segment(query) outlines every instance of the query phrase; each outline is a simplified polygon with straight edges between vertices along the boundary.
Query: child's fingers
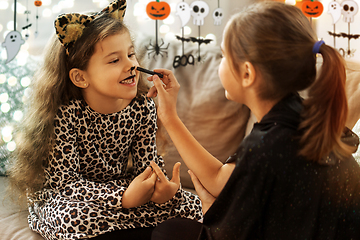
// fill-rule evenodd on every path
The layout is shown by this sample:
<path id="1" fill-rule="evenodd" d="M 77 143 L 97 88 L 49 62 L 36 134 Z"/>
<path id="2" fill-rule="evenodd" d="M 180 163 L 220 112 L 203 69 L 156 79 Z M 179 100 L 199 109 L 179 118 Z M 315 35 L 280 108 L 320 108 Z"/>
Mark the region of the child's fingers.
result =
<path id="1" fill-rule="evenodd" d="M 155 87 L 159 95 L 160 93 L 163 94 L 167 91 L 165 91 L 163 83 L 157 75 L 154 75 L 153 78 L 154 87 Z"/>
<path id="2" fill-rule="evenodd" d="M 151 176 L 152 172 L 152 169 L 149 167 L 147 167 L 141 174 L 140 173 L 138 177 L 142 180 L 146 180 L 147 179 Z"/>
<path id="3" fill-rule="evenodd" d="M 157 95 L 157 90 L 155 86 L 152 86 L 149 90 L 147 94 L 147 97 L 156 97 Z"/>
<path id="4" fill-rule="evenodd" d="M 171 182 L 173 182 L 179 184 L 180 184 L 180 168 L 181 164 L 182 163 L 179 162 L 175 163 L 175 164 L 173 168 L 173 172 Z"/>
<path id="5" fill-rule="evenodd" d="M 158 165 L 153 161 L 151 161 L 150 164 L 153 169 L 153 170 L 156 174 L 160 181 L 167 181 L 167 178 L 166 177 Z"/>
<path id="6" fill-rule="evenodd" d="M 157 179 L 157 175 L 153 170 L 152 173 L 150 177 L 149 176 L 149 181 L 153 183 L 155 183 Z"/>

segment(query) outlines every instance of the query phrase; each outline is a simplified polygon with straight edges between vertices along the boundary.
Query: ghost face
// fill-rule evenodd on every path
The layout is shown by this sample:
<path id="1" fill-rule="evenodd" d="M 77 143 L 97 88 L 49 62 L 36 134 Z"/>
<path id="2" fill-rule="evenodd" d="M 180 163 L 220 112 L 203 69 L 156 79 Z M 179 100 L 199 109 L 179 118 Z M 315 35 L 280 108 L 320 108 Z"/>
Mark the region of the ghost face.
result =
<path id="1" fill-rule="evenodd" d="M 5 38 L 5 40 L 2 44 L 2 46 L 6 48 L 7 54 L 7 59 L 6 63 L 7 63 L 14 59 L 19 51 L 21 46 L 25 42 L 22 38 L 21 34 L 19 32 L 15 31 L 10 31 Z"/>
<path id="2" fill-rule="evenodd" d="M 214 25 L 221 25 L 221 21 L 223 18 L 223 9 L 219 8 L 218 8 L 216 9 L 215 9 L 213 13 Z"/>
<path id="3" fill-rule="evenodd" d="M 209 6 L 203 1 L 193 1 L 190 6 L 191 10 L 191 14 L 193 18 L 193 24 L 196 25 L 201 26 L 199 25 L 204 25 L 204 19 L 209 13 Z"/>
<path id="4" fill-rule="evenodd" d="M 328 10 L 329 8 L 328 13 L 332 15 L 333 20 L 333 24 L 337 23 L 341 16 L 341 7 L 339 3 L 335 1 L 331 1 L 328 8 Z"/>
<path id="5" fill-rule="evenodd" d="M 176 15 L 178 15 L 179 16 L 183 27 L 187 24 L 190 19 L 191 15 L 190 13 L 191 11 L 190 7 L 187 3 L 183 2 L 182 2 L 178 4 L 176 8 Z"/>
<path id="6" fill-rule="evenodd" d="M 358 11 L 358 6 L 356 2 L 351 0 L 346 0 L 341 3 L 342 10 L 341 11 L 343 15 L 343 20 L 348 23 L 350 23 L 354 21 L 354 17 L 355 15 Z"/>

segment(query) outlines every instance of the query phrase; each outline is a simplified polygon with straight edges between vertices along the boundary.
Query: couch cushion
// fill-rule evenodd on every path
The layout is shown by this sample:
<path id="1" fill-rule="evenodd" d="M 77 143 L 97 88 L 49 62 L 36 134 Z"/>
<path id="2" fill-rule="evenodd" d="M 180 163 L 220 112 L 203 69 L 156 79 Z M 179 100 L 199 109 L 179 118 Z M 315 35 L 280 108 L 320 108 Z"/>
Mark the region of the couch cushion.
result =
<path id="1" fill-rule="evenodd" d="M 0 197 L 1 195 L 0 204 L 0 240 L 37 240 L 44 239 L 40 235 L 30 230 L 27 220 L 28 211 L 26 206 L 19 206 L 15 204 L 13 200 L 8 197 L 6 193 L 7 181 L 7 177 L 0 177 Z"/>

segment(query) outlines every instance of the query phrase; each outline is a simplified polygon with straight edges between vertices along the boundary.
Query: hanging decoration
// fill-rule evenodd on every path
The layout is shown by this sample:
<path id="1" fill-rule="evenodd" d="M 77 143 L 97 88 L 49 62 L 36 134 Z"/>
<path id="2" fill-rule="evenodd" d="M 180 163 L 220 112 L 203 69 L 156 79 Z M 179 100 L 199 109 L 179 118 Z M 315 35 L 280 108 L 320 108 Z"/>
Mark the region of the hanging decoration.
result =
<path id="1" fill-rule="evenodd" d="M 207 3 L 203 1 L 195 1 L 191 3 L 190 8 L 192 9 L 191 14 L 193 18 L 193 24 L 199 26 L 204 25 L 204 21 L 205 17 L 209 14 L 209 7 Z"/>
<path id="2" fill-rule="evenodd" d="M 344 49 L 340 49 L 340 52 L 342 52 L 342 55 L 345 56 L 351 57 L 354 56 L 355 49 L 351 49 L 350 44 L 351 37 L 356 39 L 360 36 L 359 35 L 355 36 L 350 34 L 350 23 L 354 22 L 354 16 L 357 14 L 358 10 L 358 5 L 355 1 L 351 0 L 346 0 L 341 3 L 341 10 L 343 17 L 343 21 L 347 23 L 348 23 L 348 34 L 343 36 L 348 38 L 348 47 L 346 51 Z"/>
<path id="3" fill-rule="evenodd" d="M 310 1 L 304 1 L 302 5 L 302 12 L 303 12 L 305 16 L 312 18 L 314 17 L 318 17 L 322 14 L 323 10 L 323 6 L 321 2 L 320 1 L 316 1 L 312 0 Z"/>
<path id="4" fill-rule="evenodd" d="M 329 8 L 328 13 L 331 14 L 333 21 L 333 34 L 335 34 L 336 30 L 335 24 L 340 20 L 341 16 L 341 7 L 339 3 L 334 0 L 334 1 L 329 3 L 328 10 Z M 335 35 L 333 35 L 334 43 L 334 48 L 336 48 L 336 40 Z"/>
<path id="5" fill-rule="evenodd" d="M 203 1 L 196 1 L 192 2 L 190 6 L 183 1 L 177 5 L 176 14 L 180 17 L 182 29 L 182 37 L 176 35 L 176 38 L 182 42 L 182 56 L 176 55 L 173 62 L 173 67 L 176 68 L 180 66 L 193 65 L 195 64 L 195 60 L 194 56 L 190 53 L 187 57 L 184 53 L 184 42 L 191 42 L 198 43 L 198 57 L 197 59 L 199 63 L 201 60 L 200 45 L 204 43 L 206 44 L 210 43 L 213 39 L 205 39 L 201 38 L 200 31 L 200 26 L 204 25 L 204 18 L 208 15 L 210 10 L 208 5 Z M 198 34 L 199 34 L 198 38 L 193 37 L 185 38 L 184 35 L 184 26 L 189 22 L 191 15 L 193 18 L 193 24 L 198 26 Z"/>
<path id="6" fill-rule="evenodd" d="M 28 9 L 29 9 L 28 6 L 28 0 L 27 1 L 27 10 L 24 12 L 26 15 L 26 24 L 23 28 L 22 26 L 22 30 L 26 30 L 25 35 L 25 40 L 27 40 L 28 39 L 30 35 L 29 36 L 29 31 L 28 29 L 32 26 L 31 22 L 29 25 L 29 14 L 31 13 Z"/>
<path id="7" fill-rule="evenodd" d="M 329 7 L 328 13 L 331 14 L 333 20 L 333 24 L 335 24 L 340 20 L 341 16 L 341 7 L 339 3 L 335 1 L 331 2 L 330 3 L 328 9 Z"/>
<path id="8" fill-rule="evenodd" d="M 155 54 L 153 55 L 154 61 L 156 55 L 161 55 L 163 58 L 163 53 L 166 53 L 166 57 L 167 55 L 167 50 L 169 46 L 169 42 L 166 47 L 163 47 L 165 44 L 162 38 L 161 40 L 161 44 L 159 46 L 158 39 L 158 20 L 163 20 L 167 18 L 170 14 L 171 10 L 170 5 L 164 1 L 160 2 L 160 0 L 155 0 L 157 1 L 152 1 L 147 4 L 146 11 L 147 15 L 152 19 L 155 20 L 155 37 L 156 35 L 155 45 L 152 44 L 150 39 L 150 41 L 149 46 L 145 46 L 148 52 L 148 56 L 149 58 L 151 54 Z"/>
<path id="9" fill-rule="evenodd" d="M 22 38 L 22 36 L 20 32 L 16 31 L 16 12 L 17 14 L 16 8 L 17 4 L 16 0 L 14 0 L 14 30 L 9 32 L 6 36 L 5 39 L 5 40 L 2 44 L 2 48 L 3 46 L 6 50 L 7 54 L 7 59 L 5 63 L 7 64 L 8 63 L 14 59 L 18 53 L 22 44 L 26 43 L 25 42 Z"/>
<path id="10" fill-rule="evenodd" d="M 178 15 L 181 21 L 181 26 L 182 37 L 176 35 L 176 38 L 182 42 L 182 54 L 180 57 L 179 55 L 175 56 L 173 63 L 173 67 L 176 68 L 180 66 L 186 66 L 187 64 L 194 65 L 194 56 L 190 53 L 187 57 L 184 52 L 184 42 L 190 42 L 190 39 L 184 37 L 184 28 L 185 26 L 189 21 L 191 17 L 191 10 L 189 5 L 183 0 L 183 2 L 179 3 L 176 8 L 176 15 Z"/>
<path id="11" fill-rule="evenodd" d="M 360 34 L 351 34 L 350 31 L 350 23 L 354 23 L 354 17 L 358 12 L 358 5 L 355 1 L 351 0 L 345 0 L 340 4 L 335 1 L 330 3 L 329 6 L 329 12 L 332 16 L 333 20 L 334 28 L 333 32 L 328 31 L 329 35 L 334 37 L 334 48 L 336 43 L 335 38 L 340 37 L 347 38 L 348 40 L 348 45 L 346 51 L 344 48 L 340 48 L 339 51 L 343 57 L 353 57 L 356 50 L 357 49 L 351 49 L 350 44 L 350 40 L 353 39 L 358 39 L 360 36 Z M 343 21 L 347 23 L 348 23 L 348 33 L 346 33 L 342 32 L 338 33 L 335 32 L 335 25 L 341 17 L 342 14 L 343 16 Z"/>
<path id="12" fill-rule="evenodd" d="M 183 1 L 178 4 L 176 8 L 176 15 L 178 15 L 181 21 L 181 24 L 182 28 L 188 23 L 191 17 L 191 11 L 190 7 L 187 3 Z"/>
<path id="13" fill-rule="evenodd" d="M 346 0 L 341 3 L 341 5 L 342 13 L 344 22 L 349 23 L 355 22 L 354 21 L 354 16 L 357 14 L 358 10 L 358 5 L 355 1 L 351 0 Z"/>
<path id="14" fill-rule="evenodd" d="M 163 20 L 167 18 L 170 14 L 171 11 L 170 6 L 169 4 L 163 1 L 164 2 L 160 2 L 159 0 L 155 1 L 152 1 L 147 4 L 146 11 L 149 17 L 154 20 Z"/>
<path id="15" fill-rule="evenodd" d="M 215 9 L 213 13 L 214 25 L 217 26 L 221 25 L 221 22 L 223 18 L 223 10 L 224 9 L 220 8 L 220 0 L 218 0 L 218 8 Z"/>
<path id="16" fill-rule="evenodd" d="M 42 1 L 34 1 L 34 5 L 37 7 L 36 12 L 36 24 L 35 37 L 39 36 L 38 35 L 38 18 L 39 20 L 38 9 L 41 5 L 42 7 Z"/>
<path id="17" fill-rule="evenodd" d="M 198 38 L 191 38 L 189 39 L 193 42 L 197 42 L 198 44 L 198 62 L 200 62 L 201 61 L 200 46 L 202 43 L 208 44 L 213 40 L 211 39 L 201 39 L 200 30 L 200 26 L 204 25 L 204 21 L 205 17 L 209 14 L 209 7 L 207 3 L 203 1 L 195 1 L 190 4 L 191 11 L 192 9 L 191 14 L 193 18 L 193 24 L 198 26 Z"/>

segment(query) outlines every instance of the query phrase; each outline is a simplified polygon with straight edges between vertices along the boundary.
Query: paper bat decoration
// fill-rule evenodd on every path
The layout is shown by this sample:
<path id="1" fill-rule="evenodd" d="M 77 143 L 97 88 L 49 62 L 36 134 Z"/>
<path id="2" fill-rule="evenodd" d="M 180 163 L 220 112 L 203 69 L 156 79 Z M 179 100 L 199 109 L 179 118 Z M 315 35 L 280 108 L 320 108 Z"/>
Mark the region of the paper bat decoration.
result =
<path id="1" fill-rule="evenodd" d="M 341 37 L 350 39 L 354 38 L 352 39 L 358 39 L 360 36 L 360 34 L 351 34 L 341 33 L 343 32 L 336 34 L 338 33 L 333 33 L 329 31 L 328 30 L 329 35 L 337 37 Z"/>

